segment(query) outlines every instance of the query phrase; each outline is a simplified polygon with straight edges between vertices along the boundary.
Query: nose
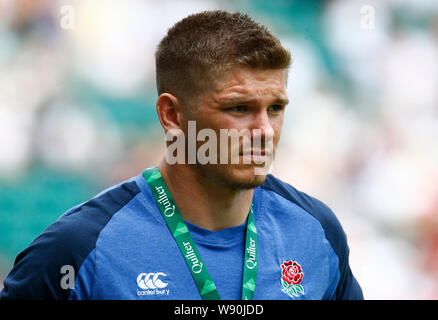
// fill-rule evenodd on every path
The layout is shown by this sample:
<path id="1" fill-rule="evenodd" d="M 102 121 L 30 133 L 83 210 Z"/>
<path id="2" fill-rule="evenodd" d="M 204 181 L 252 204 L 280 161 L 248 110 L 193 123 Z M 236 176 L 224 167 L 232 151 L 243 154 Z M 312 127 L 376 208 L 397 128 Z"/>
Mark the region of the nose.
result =
<path id="1" fill-rule="evenodd" d="M 251 132 L 253 132 L 253 134 L 257 133 L 260 135 L 261 132 L 262 137 L 273 134 L 273 127 L 267 111 L 268 110 L 259 110 L 261 111 L 255 113 L 252 125 Z"/>
<path id="2" fill-rule="evenodd" d="M 263 150 L 267 153 L 273 152 L 273 145 L 274 131 L 271 120 L 269 117 L 267 110 L 261 110 L 253 115 L 254 117 L 251 130 L 251 136 L 253 147 L 254 149 Z"/>

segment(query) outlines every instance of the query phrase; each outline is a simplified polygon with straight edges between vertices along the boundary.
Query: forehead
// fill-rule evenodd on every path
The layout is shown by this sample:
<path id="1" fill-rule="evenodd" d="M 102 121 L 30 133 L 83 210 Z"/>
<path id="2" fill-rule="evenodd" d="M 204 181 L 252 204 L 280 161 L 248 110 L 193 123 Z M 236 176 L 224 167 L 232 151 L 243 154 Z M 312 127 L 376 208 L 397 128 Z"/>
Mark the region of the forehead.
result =
<path id="1" fill-rule="evenodd" d="M 287 100 L 286 85 L 286 79 L 287 75 L 285 70 L 281 69 L 252 69 L 245 67 L 233 67 L 224 74 L 224 75 L 214 82 L 212 90 L 212 99 L 219 103 L 223 101 L 245 99 L 252 99 L 256 100 L 265 99 Z"/>

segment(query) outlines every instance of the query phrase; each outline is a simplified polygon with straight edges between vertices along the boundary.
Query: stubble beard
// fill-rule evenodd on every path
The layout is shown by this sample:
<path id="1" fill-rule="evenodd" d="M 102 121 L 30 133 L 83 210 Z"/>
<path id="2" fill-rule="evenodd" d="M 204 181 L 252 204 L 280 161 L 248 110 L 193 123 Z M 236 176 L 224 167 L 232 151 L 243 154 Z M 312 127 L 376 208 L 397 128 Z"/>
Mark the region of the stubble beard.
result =
<path id="1" fill-rule="evenodd" d="M 247 190 L 253 189 L 263 184 L 268 174 L 253 174 L 251 175 L 239 174 L 241 169 L 238 165 L 222 164 L 193 164 L 194 167 L 200 180 L 202 180 L 206 186 L 210 185 L 219 186 L 223 186 L 221 187 L 232 191 Z M 243 170 L 256 170 L 253 166 L 244 168 Z"/>
<path id="2" fill-rule="evenodd" d="M 193 166 L 200 183 L 203 183 L 207 187 L 213 186 L 215 187 L 220 186 L 231 191 L 241 191 L 253 189 L 263 184 L 267 176 L 269 167 L 272 165 L 276 152 L 276 146 L 274 146 L 272 152 L 271 158 L 267 160 L 268 162 L 260 165 L 250 164 L 243 164 L 241 156 L 239 156 L 238 163 L 234 163 L 231 159 L 230 149 L 228 152 L 228 160 L 226 164 L 221 163 L 218 158 L 216 163 L 210 163 L 202 164 L 197 162 L 191 166 Z M 217 154 L 221 154 L 218 149 Z"/>

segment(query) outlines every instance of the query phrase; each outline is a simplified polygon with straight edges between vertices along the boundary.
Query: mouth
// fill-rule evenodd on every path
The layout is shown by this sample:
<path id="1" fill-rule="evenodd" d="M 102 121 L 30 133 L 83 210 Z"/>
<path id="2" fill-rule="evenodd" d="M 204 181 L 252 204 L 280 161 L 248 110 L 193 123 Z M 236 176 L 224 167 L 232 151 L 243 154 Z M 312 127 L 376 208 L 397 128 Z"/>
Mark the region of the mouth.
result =
<path id="1" fill-rule="evenodd" d="M 272 151 L 271 150 L 263 149 L 249 149 L 245 150 L 241 150 L 239 153 L 239 155 L 243 156 L 248 155 L 256 155 L 270 156 L 272 155 Z"/>
<path id="2" fill-rule="evenodd" d="M 249 151 L 239 153 L 239 156 L 250 161 L 252 163 L 258 164 L 262 164 L 268 161 L 272 157 L 272 153 L 271 151 L 263 150 L 247 150 Z"/>

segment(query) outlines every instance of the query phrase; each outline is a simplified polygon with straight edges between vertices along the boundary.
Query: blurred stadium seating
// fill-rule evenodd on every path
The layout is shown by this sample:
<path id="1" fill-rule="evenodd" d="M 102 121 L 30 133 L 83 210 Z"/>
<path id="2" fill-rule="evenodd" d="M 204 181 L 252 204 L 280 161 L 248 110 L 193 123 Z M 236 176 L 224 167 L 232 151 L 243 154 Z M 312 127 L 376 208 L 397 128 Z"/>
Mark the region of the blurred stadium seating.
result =
<path id="1" fill-rule="evenodd" d="M 193 0 L 185 1 L 0 0 L 0 282 L 7 275 L 17 254 L 34 238 L 69 208 L 88 199 L 105 188 L 139 173 L 145 167 L 156 164 L 164 149 L 164 138 L 155 113 L 154 49 L 169 26 L 190 13 L 211 9 L 239 10 L 247 13 L 270 28 L 292 52 L 293 60 L 288 87 L 291 102 L 288 107 L 279 152 L 272 169 L 275 174 L 296 187 L 323 200 L 336 212 L 344 226 L 350 244 L 352 269 L 362 286 L 366 299 L 438 299 L 438 2 L 433 0 L 398 0 L 376 1 L 335 0 L 329 1 L 257 0 L 233 1 Z"/>

